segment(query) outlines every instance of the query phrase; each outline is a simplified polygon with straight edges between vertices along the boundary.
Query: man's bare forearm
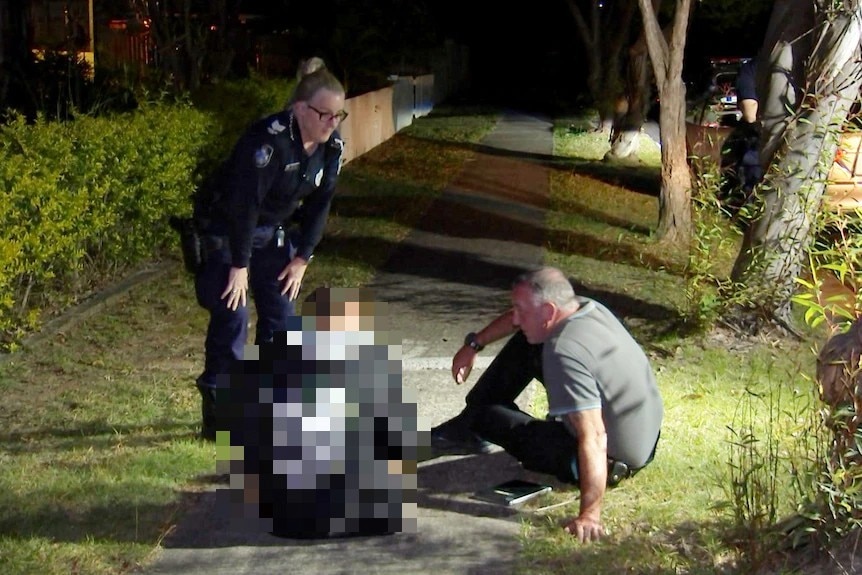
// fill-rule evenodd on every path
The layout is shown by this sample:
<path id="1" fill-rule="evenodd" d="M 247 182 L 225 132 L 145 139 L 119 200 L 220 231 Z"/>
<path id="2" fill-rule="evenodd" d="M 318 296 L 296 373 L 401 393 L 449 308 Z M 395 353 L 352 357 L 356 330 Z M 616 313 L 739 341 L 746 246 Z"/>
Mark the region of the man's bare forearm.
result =
<path id="1" fill-rule="evenodd" d="M 479 344 L 484 347 L 511 335 L 517 330 L 513 323 L 513 311 L 510 309 L 500 315 L 479 331 L 476 334 L 476 339 Z"/>

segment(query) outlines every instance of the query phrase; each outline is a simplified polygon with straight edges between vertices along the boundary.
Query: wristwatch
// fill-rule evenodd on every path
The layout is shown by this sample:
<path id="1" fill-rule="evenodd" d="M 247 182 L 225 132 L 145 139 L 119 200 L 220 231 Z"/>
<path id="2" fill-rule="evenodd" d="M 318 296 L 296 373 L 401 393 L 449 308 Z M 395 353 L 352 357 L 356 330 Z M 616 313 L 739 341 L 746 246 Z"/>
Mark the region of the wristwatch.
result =
<path id="1" fill-rule="evenodd" d="M 479 343 L 477 339 L 477 335 L 475 332 L 471 332 L 466 335 L 464 342 L 464 346 L 468 346 L 477 352 L 483 351 L 484 346 Z"/>

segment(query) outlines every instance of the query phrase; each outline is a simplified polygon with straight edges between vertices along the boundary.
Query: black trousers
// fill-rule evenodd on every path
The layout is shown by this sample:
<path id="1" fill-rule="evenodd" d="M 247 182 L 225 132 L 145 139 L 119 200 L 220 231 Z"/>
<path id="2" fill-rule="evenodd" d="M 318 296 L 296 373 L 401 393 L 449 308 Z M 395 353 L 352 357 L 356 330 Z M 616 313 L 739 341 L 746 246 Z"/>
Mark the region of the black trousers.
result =
<path id="1" fill-rule="evenodd" d="M 532 380 L 542 381 L 542 344 L 529 344 L 521 332 L 516 332 L 504 346 L 468 394 L 466 399 L 467 405 L 464 412 L 471 430 L 483 438 L 500 446 L 517 459 L 525 469 L 556 476 L 560 481 L 577 484 L 572 468 L 572 462 L 577 456 L 577 440 L 562 422 L 535 418 L 519 409 L 514 402 Z"/>

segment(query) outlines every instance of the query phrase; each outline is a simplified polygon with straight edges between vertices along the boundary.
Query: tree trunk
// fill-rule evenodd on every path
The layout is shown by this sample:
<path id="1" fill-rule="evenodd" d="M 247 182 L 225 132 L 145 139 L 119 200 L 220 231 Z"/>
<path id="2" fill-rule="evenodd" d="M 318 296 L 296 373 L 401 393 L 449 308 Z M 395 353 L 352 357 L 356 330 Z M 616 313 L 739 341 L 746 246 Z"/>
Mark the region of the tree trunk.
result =
<path id="1" fill-rule="evenodd" d="M 610 3 L 603 6 L 596 2 L 590 2 L 589 22 L 575 0 L 567 0 L 567 5 L 575 21 L 577 33 L 586 52 L 587 65 L 587 88 L 599 116 L 597 129 L 610 131 L 614 117 L 616 100 L 622 90 L 621 56 L 628 37 L 635 11 L 634 0 L 625 0 L 620 3 Z"/>
<path id="2" fill-rule="evenodd" d="M 659 87 L 661 103 L 660 122 L 662 167 L 661 172 L 661 187 L 659 201 L 659 219 L 657 233 L 658 240 L 671 244 L 679 244 L 687 246 L 691 236 L 692 227 L 691 214 L 691 174 L 686 151 L 685 112 L 685 87 L 680 77 L 673 78 L 667 76 L 665 85 Z"/>
<path id="3" fill-rule="evenodd" d="M 778 41 L 761 61 L 766 67 L 771 89 L 768 93 L 764 129 L 768 135 L 762 151 L 761 160 L 769 163 L 770 152 L 774 160 L 757 192 L 760 203 L 757 216 L 746 231 L 732 274 L 734 285 L 743 285 L 750 305 L 733 319 L 751 331 L 757 331 L 766 323 L 776 320 L 786 326 L 791 327 L 790 306 L 805 255 L 813 239 L 812 223 L 821 207 L 826 175 L 836 153 L 839 130 L 846 120 L 851 105 L 860 93 L 862 66 L 860 52 L 862 11 L 858 3 L 852 13 L 834 14 L 817 25 L 810 35 L 814 40 L 809 54 L 801 54 L 791 42 Z M 802 87 L 803 97 L 794 99 L 798 106 L 781 116 L 777 115 L 779 104 L 788 105 L 791 96 L 797 96 L 792 84 Z M 801 81 L 794 82 L 794 70 L 802 70 Z M 784 15 L 785 5 L 775 9 Z M 796 62 L 802 56 L 803 66 Z"/>
<path id="4" fill-rule="evenodd" d="M 685 86 L 682 79 L 683 61 L 688 22 L 691 9 L 691 0 L 677 0 L 670 38 L 666 40 L 659 26 L 656 15 L 649 0 L 638 0 L 644 24 L 644 33 L 658 87 L 660 102 L 660 122 L 662 167 L 657 236 L 660 242 L 688 245 L 691 237 L 691 175 L 687 160 L 685 132 Z"/>
<path id="5" fill-rule="evenodd" d="M 635 155 L 638 150 L 640 132 L 645 122 L 646 116 L 650 103 L 650 89 L 653 79 L 650 69 L 650 64 L 648 50 L 642 34 L 638 41 L 630 47 L 626 68 L 626 76 L 625 93 L 622 99 L 626 103 L 624 112 L 617 107 L 611 134 L 611 147 L 604 159 L 624 159 Z"/>

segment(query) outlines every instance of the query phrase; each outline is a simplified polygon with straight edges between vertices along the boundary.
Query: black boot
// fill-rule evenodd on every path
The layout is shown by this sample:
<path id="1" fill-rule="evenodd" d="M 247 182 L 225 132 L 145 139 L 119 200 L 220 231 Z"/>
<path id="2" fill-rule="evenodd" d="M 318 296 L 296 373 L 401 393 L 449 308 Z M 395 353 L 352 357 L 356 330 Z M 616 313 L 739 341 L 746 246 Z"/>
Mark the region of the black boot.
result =
<path id="1" fill-rule="evenodd" d="M 487 454 L 494 450 L 493 444 L 483 439 L 470 429 L 475 417 L 476 409 L 468 405 L 463 411 L 456 416 L 431 429 L 431 443 L 432 451 L 438 455 Z"/>
<path id="2" fill-rule="evenodd" d="M 201 407 L 202 421 L 200 436 L 203 440 L 214 441 L 216 438 L 216 411 L 215 398 L 216 390 L 210 387 L 198 383 L 197 387 L 201 395 L 202 399 Z"/>

